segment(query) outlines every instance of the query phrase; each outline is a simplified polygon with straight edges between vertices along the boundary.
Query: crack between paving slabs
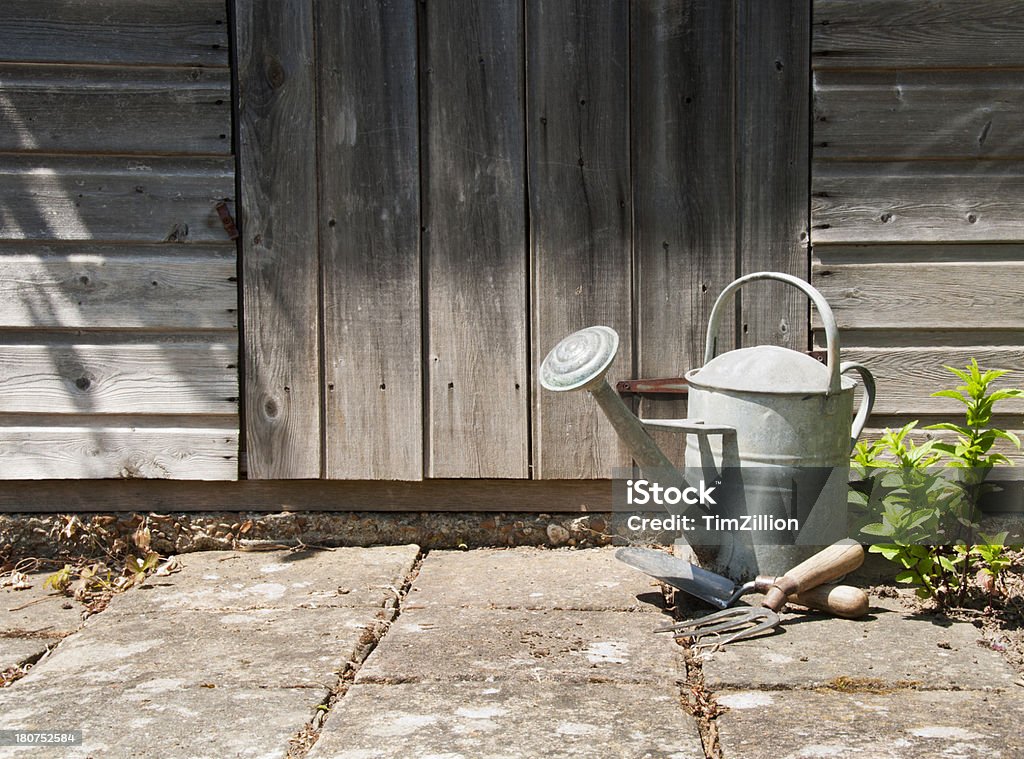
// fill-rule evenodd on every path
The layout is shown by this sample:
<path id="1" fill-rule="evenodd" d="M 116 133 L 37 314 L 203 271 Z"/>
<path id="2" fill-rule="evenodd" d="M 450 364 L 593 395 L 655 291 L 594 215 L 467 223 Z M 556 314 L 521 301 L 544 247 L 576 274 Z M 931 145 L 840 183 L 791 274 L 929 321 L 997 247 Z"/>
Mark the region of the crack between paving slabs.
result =
<path id="1" fill-rule="evenodd" d="M 9 687 L 29 673 L 31 669 L 53 651 L 54 651 L 59 643 L 59 641 L 53 645 L 48 645 L 41 651 L 26 658 L 15 665 L 6 669 L 0 671 L 0 689 Z"/>
<path id="2" fill-rule="evenodd" d="M 719 716 L 729 711 L 728 707 L 719 704 L 713 691 L 707 686 L 703 670 L 703 656 L 692 648 L 692 638 L 677 638 L 676 643 L 682 648 L 687 678 L 680 682 L 680 704 L 685 711 L 696 719 L 706 759 L 726 759 L 720 740 L 717 722 Z M 960 688 L 937 687 L 931 688 L 918 680 L 898 680 L 891 682 L 876 678 L 838 676 L 825 682 L 803 687 L 763 684 L 756 687 L 761 691 L 794 691 L 886 694 L 906 690 L 960 690 Z M 680 609 L 679 596 L 671 586 L 661 585 L 667 608 L 672 610 L 675 618 L 681 620 L 685 618 Z"/>
<path id="3" fill-rule="evenodd" d="M 706 759 L 724 759 L 716 721 L 718 716 L 726 712 L 727 708 L 719 705 L 714 694 L 707 686 L 703 672 L 703 662 L 701 656 L 693 649 L 689 638 L 677 638 L 676 643 L 682 648 L 686 675 L 685 680 L 679 681 L 680 691 L 679 695 L 681 708 L 696 720 L 704 754 Z M 673 616 L 678 620 L 682 619 L 678 601 L 679 597 L 670 586 L 662 585 L 666 606 L 673 611 Z"/>
<path id="4" fill-rule="evenodd" d="M 362 665 L 383 639 L 394 623 L 402 614 L 404 601 L 419 572 L 428 552 L 421 549 L 399 588 L 390 587 L 394 595 L 386 598 L 377 614 L 377 618 L 364 630 L 351 659 L 344 664 L 333 687 L 316 708 L 316 712 L 310 720 L 290 738 L 287 759 L 303 759 L 315 745 L 335 705 L 348 691 Z"/>

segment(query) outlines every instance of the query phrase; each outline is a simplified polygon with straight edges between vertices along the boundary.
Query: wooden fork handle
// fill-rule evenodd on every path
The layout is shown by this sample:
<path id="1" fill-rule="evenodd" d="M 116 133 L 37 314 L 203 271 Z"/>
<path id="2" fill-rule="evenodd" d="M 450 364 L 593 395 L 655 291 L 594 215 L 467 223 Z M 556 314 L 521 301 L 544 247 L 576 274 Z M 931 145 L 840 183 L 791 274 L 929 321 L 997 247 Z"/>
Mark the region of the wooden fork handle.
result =
<path id="1" fill-rule="evenodd" d="M 849 619 L 857 619 L 867 614 L 869 609 L 869 600 L 867 594 L 862 589 L 847 585 L 823 584 L 798 594 L 789 596 L 787 602 L 791 604 L 796 604 L 831 614 L 838 617 Z"/>
<path id="2" fill-rule="evenodd" d="M 822 550 L 776 579 L 774 586 L 768 590 L 762 605 L 775 611 L 780 611 L 787 601 L 787 597 L 804 593 L 818 586 L 836 579 L 860 567 L 864 560 L 864 551 L 859 543 L 851 539 L 844 539 Z"/>

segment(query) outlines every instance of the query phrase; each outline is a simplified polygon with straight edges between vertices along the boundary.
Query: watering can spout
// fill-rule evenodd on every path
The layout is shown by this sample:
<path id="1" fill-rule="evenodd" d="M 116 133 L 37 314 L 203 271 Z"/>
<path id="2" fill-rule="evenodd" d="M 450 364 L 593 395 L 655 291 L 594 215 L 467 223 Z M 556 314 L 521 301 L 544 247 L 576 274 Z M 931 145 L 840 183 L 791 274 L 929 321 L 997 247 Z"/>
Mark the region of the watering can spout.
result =
<path id="1" fill-rule="evenodd" d="M 565 338 L 554 347 L 545 359 L 540 368 L 540 383 L 546 389 L 558 392 L 585 390 L 590 392 L 640 468 L 647 472 L 655 472 L 662 478 L 668 473 L 675 471 L 675 467 L 647 432 L 639 418 L 634 415 L 608 383 L 605 376 L 616 354 L 619 342 L 618 334 L 609 326 L 593 326 L 574 333 Z"/>
<path id="2" fill-rule="evenodd" d="M 684 476 L 653 440 L 642 421 L 626 405 L 606 380 L 606 374 L 615 356 L 619 341 L 618 334 L 609 326 L 593 326 L 569 335 L 556 345 L 547 356 L 540 367 L 540 383 L 547 390 L 558 392 L 585 390 L 591 394 L 645 476 L 667 488 L 674 487 L 682 491 L 689 487 Z M 693 504 L 680 513 L 695 518 L 688 542 L 693 553 L 702 563 L 712 564 L 721 551 L 722 536 L 710 540 L 699 518 L 703 513 Z M 665 420 L 684 425 L 685 420 Z M 651 421 L 650 427 L 663 426 Z"/>

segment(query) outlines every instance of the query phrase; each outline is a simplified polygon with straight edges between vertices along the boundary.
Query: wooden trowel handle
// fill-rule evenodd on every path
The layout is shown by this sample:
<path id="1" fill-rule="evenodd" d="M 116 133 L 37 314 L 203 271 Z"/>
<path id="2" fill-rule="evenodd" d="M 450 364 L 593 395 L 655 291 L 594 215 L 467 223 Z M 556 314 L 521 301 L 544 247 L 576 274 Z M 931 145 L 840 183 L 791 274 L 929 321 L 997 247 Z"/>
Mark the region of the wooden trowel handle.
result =
<path id="1" fill-rule="evenodd" d="M 824 583 L 830 582 L 860 567 L 864 560 L 863 548 L 859 543 L 851 539 L 845 539 L 827 547 L 776 579 L 775 585 L 767 592 L 763 606 L 778 612 L 785 604 L 788 596 L 803 593 Z"/>
<path id="2" fill-rule="evenodd" d="M 788 603 L 796 604 L 831 614 L 838 617 L 849 619 L 857 619 L 867 614 L 869 609 L 869 600 L 867 595 L 862 589 L 846 585 L 823 584 L 798 594 L 789 596 Z"/>

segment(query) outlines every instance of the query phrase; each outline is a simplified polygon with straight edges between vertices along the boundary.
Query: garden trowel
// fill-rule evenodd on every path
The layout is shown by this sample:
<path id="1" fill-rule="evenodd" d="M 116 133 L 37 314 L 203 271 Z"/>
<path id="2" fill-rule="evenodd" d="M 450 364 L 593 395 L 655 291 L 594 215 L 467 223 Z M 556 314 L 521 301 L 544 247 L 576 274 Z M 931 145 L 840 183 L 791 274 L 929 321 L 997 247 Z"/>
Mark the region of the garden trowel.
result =
<path id="1" fill-rule="evenodd" d="M 749 582 L 738 584 L 730 579 L 659 550 L 636 547 L 624 547 L 616 551 L 616 558 L 662 582 L 703 600 L 718 609 L 728 609 L 742 596 L 750 592 L 766 593 L 776 584 L 776 577 L 760 576 Z M 828 584 L 822 584 L 787 597 L 787 602 L 797 604 L 845 618 L 855 619 L 867 613 L 869 600 L 863 590 L 851 586 Z"/>

